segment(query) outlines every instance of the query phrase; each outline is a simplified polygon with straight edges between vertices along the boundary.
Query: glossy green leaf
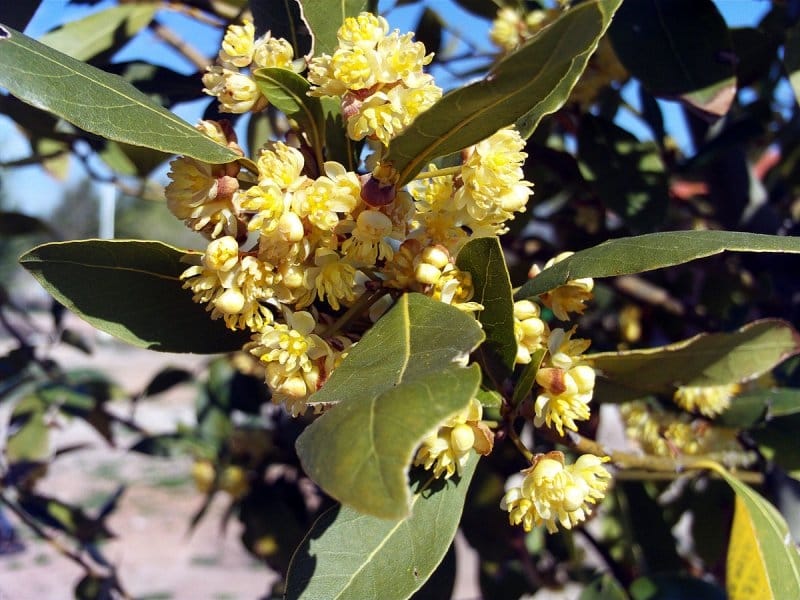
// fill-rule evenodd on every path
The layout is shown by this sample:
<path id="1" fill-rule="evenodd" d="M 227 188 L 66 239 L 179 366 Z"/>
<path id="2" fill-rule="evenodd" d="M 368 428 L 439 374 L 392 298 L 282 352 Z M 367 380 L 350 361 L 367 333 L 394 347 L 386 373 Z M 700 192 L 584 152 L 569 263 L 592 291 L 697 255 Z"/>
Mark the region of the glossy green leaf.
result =
<path id="1" fill-rule="evenodd" d="M 751 323 L 732 333 L 700 334 L 689 339 L 661 347 L 638 350 L 599 353 L 586 356 L 603 378 L 618 387 L 616 398 L 608 398 L 609 401 L 620 401 L 653 393 L 672 393 L 677 385 L 702 386 L 736 383 L 752 379 L 770 370 L 788 357 L 800 352 L 800 335 L 789 323 L 779 320 L 762 320 Z"/>
<path id="2" fill-rule="evenodd" d="M 587 277 L 599 278 L 638 273 L 681 264 L 726 251 L 800 253 L 800 238 L 727 231 L 671 231 L 609 240 L 591 248 L 579 252 L 557 263 L 526 282 L 516 293 L 515 299 L 529 298 L 551 290 L 571 280 Z"/>
<path id="3" fill-rule="evenodd" d="M 755 597 L 776 598 L 800 598 L 800 555 L 790 535 L 785 521 L 774 506 L 745 483 L 740 481 L 717 463 L 708 463 L 708 467 L 724 478 L 736 494 L 737 500 L 727 562 L 727 589 L 730 600 L 743 600 Z"/>
<path id="4" fill-rule="evenodd" d="M 422 438 L 446 418 L 464 408 L 476 393 L 480 382 L 480 372 L 476 365 L 464 369 L 468 355 L 484 337 L 474 318 L 452 307 L 418 294 L 409 294 L 400 298 L 394 307 L 371 328 L 337 368 L 325 386 L 310 398 L 312 405 L 335 405 L 304 431 L 297 441 L 296 447 L 305 472 L 331 496 L 360 512 L 386 518 L 397 519 L 408 515 L 410 496 L 407 483 L 407 473 L 415 450 Z"/>
<path id="5" fill-rule="evenodd" d="M 608 120 L 586 113 L 581 120 L 578 136 L 578 152 L 582 173 L 586 180 L 591 182 L 602 203 L 617 214 L 631 229 L 642 231 L 651 230 L 663 222 L 669 201 L 669 195 L 667 175 L 657 146 L 652 142 L 642 143 L 631 133 Z"/>
<path id="6" fill-rule="evenodd" d="M 104 138 L 159 150 L 172 154 L 184 154 L 209 163 L 222 163 L 237 160 L 237 155 L 229 149 L 218 144 L 175 115 L 152 101 L 144 94 L 122 79 L 60 53 L 14 30 L 0 26 L 0 84 L 12 94 L 27 103 L 56 115 L 84 130 Z"/>
<path id="7" fill-rule="evenodd" d="M 403 132 L 391 141 L 384 161 L 392 163 L 400 174 L 399 185 L 407 183 L 434 158 L 453 153 L 487 138 L 501 128 L 525 119 L 520 129 L 526 137 L 531 134 L 542 117 L 559 109 L 567 99 L 621 0 L 593 0 L 577 5 L 517 50 L 498 62 L 486 78 L 451 92 L 420 116 Z"/>
<path id="8" fill-rule="evenodd" d="M 462 512 L 466 493 L 479 457 L 473 453 L 461 477 L 446 481 L 435 480 L 415 493 L 411 502 L 411 514 L 403 520 L 392 521 L 361 514 L 348 507 L 334 507 L 320 517 L 295 553 L 288 573 L 286 599 L 291 600 L 380 600 L 387 598 L 401 600 L 408 597 L 423 584 L 443 558 L 454 537 Z"/>
<path id="9" fill-rule="evenodd" d="M 22 256 L 20 262 L 54 298 L 95 327 L 134 345 L 166 352 L 215 353 L 238 350 L 249 338 L 248 334 L 227 330 L 222 321 L 212 321 L 204 307 L 193 302 L 191 292 L 181 288 L 180 274 L 188 267 L 182 260 L 186 253 L 163 243 L 132 240 L 85 240 L 41 245 Z"/>
<path id="10" fill-rule="evenodd" d="M 774 389 L 753 389 L 733 398 L 730 406 L 716 421 L 723 425 L 741 427 L 751 426 L 761 421 L 767 421 L 800 413 L 800 389 L 790 388 L 778 388 Z"/>
<path id="11" fill-rule="evenodd" d="M 310 85 L 306 79 L 290 70 L 278 68 L 263 68 L 255 71 L 254 75 L 260 91 L 269 101 L 272 105 L 297 122 L 300 128 L 307 136 L 310 144 L 314 148 L 322 148 L 325 139 L 323 110 L 319 98 L 307 96 Z"/>
<path id="12" fill-rule="evenodd" d="M 456 262 L 458 268 L 471 274 L 474 292 L 472 301 L 482 304 L 484 309 L 475 314 L 482 324 L 487 339 L 478 349 L 479 354 L 490 353 L 497 357 L 508 372 L 514 367 L 517 345 L 514 330 L 512 291 L 510 280 L 502 248 L 497 237 L 489 237 L 475 239 L 467 243 L 458 254 Z"/>
<path id="13" fill-rule="evenodd" d="M 114 6 L 102 11 L 95 12 L 84 18 L 67 23 L 57 29 L 45 34 L 38 39 L 41 43 L 81 61 L 86 61 L 102 53 L 118 49 L 131 38 L 150 23 L 159 7 L 157 2 L 137 2 L 137 3 Z"/>
<path id="14" fill-rule="evenodd" d="M 536 376 L 547 351 L 545 348 L 541 348 L 532 353 L 530 363 L 524 365 L 522 372 L 514 387 L 512 398 L 512 405 L 516 407 L 528 396 L 533 388 Z"/>
<path id="15" fill-rule="evenodd" d="M 736 83 L 731 39 L 724 19 L 712 0 L 647 0 L 623 3 L 616 16 L 609 32 L 616 53 L 623 65 L 656 96 L 679 99 L 711 117 L 718 117 L 727 113 L 736 93 Z"/>
<path id="16" fill-rule="evenodd" d="M 367 8 L 367 0 L 343 0 L 333 3 L 327 0 L 300 0 L 304 19 L 308 24 L 314 36 L 314 55 L 319 56 L 324 53 L 332 55 L 338 44 L 337 32 L 347 17 L 354 17 Z"/>

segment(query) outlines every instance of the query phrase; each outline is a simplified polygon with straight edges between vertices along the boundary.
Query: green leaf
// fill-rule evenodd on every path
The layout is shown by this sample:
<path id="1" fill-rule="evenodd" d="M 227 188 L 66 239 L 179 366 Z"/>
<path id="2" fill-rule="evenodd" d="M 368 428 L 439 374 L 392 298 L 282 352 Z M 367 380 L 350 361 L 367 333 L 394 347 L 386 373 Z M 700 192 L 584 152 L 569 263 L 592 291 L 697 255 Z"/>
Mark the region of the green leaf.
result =
<path id="1" fill-rule="evenodd" d="M 293 600 L 378 600 L 389 598 L 400 600 L 409 597 L 425 582 L 444 556 L 454 537 L 462 512 L 466 493 L 478 461 L 477 455 L 473 454 L 458 481 L 436 481 L 424 486 L 412 497 L 410 517 L 397 521 L 386 520 L 361 514 L 348 507 L 334 507 L 322 515 L 313 526 L 293 557 L 287 578 L 286 599 Z"/>
<path id="2" fill-rule="evenodd" d="M 529 280 L 516 292 L 515 299 L 522 299 L 540 295 L 572 280 L 588 277 L 597 278 L 638 273 L 681 264 L 727 251 L 800 253 L 800 238 L 727 231 L 671 231 L 609 240 L 591 248 L 578 252 L 546 269 L 534 278 Z"/>
<path id="3" fill-rule="evenodd" d="M 737 427 L 748 427 L 762 421 L 768 421 L 800 413 L 800 389 L 786 388 L 779 388 L 775 389 L 757 389 L 746 392 L 733 398 L 730 407 L 715 421 L 722 425 Z"/>
<path id="4" fill-rule="evenodd" d="M 347 17 L 354 17 L 367 8 L 367 0 L 343 0 L 333 3 L 328 0 L 300 0 L 304 19 L 311 30 L 314 38 L 313 55 L 318 56 L 324 53 L 332 55 L 338 44 L 337 32 Z"/>
<path id="5" fill-rule="evenodd" d="M 670 98 L 679 98 L 688 105 L 711 117 L 719 117 L 726 114 L 736 94 L 736 81 L 734 73 L 734 60 L 724 58 L 732 55 L 732 44 L 725 20 L 711 0 L 648 0 L 644 2 L 627 2 L 619 9 L 609 32 L 614 49 L 622 64 L 655 95 Z"/>
<path id="6" fill-rule="evenodd" d="M 458 268 L 471 274 L 474 293 L 472 300 L 483 305 L 485 309 L 476 313 L 477 318 L 482 324 L 487 339 L 478 349 L 479 353 L 489 352 L 499 359 L 502 365 L 509 371 L 514 368 L 517 346 L 514 330 L 512 291 L 510 280 L 502 248 L 497 237 L 473 239 L 463 247 L 458 254 L 456 262 Z"/>
<path id="7" fill-rule="evenodd" d="M 309 82 L 301 76 L 289 70 L 280 68 L 263 68 L 257 70 L 253 73 L 260 91 L 269 101 L 275 107 L 297 122 L 301 130 L 307 135 L 310 144 L 314 149 L 322 148 L 325 139 L 323 110 L 319 98 L 308 96 L 307 92 L 310 88 Z"/>
<path id="8" fill-rule="evenodd" d="M 601 376 L 618 388 L 614 398 L 607 399 L 617 402 L 654 393 L 672 393 L 677 385 L 704 386 L 737 383 L 752 379 L 768 371 L 790 356 L 800 352 L 800 334 L 786 321 L 766 319 L 751 323 L 732 333 L 701 334 L 670 345 L 648 349 L 601 353 L 585 355 Z"/>
<path id="9" fill-rule="evenodd" d="M 531 134 L 542 117 L 559 109 L 567 99 L 621 0 L 594 0 L 577 5 L 517 50 L 498 62 L 485 79 L 450 92 L 416 119 L 407 129 L 390 142 L 384 161 L 391 162 L 400 173 L 399 186 L 407 183 L 434 158 L 453 153 L 487 138 L 499 129 L 525 119 L 519 128 L 526 138 Z"/>
<path id="10" fill-rule="evenodd" d="M 418 294 L 409 294 L 400 298 L 395 306 L 371 328 L 337 368 L 324 387 L 310 398 L 312 405 L 337 404 L 305 430 L 295 445 L 306 473 L 331 496 L 361 512 L 384 518 L 402 518 L 408 514 L 410 497 L 406 479 L 414 451 L 422 439 L 448 417 L 466 407 L 479 388 L 480 374 L 476 364 L 471 369 L 460 366 L 484 336 L 474 318 L 452 307 Z"/>
<path id="11" fill-rule="evenodd" d="M 586 113 L 582 118 L 578 134 L 578 151 L 583 176 L 592 183 L 602 203 L 620 216 L 625 223 L 635 230 L 652 230 L 664 221 L 669 200 L 667 175 L 657 147 L 653 142 L 642 143 L 628 131 L 605 119 Z"/>
<path id="12" fill-rule="evenodd" d="M 11 464 L 22 462 L 44 462 L 52 455 L 49 428 L 45 417 L 48 407 L 37 395 L 32 394 L 21 399 L 12 412 L 4 451 L 6 461 Z"/>
<path id="13" fill-rule="evenodd" d="M 722 476 L 736 493 L 736 505 L 727 561 L 727 589 L 730 600 L 742 600 L 755 597 L 760 594 L 769 598 L 800 598 L 800 555 L 790 535 L 785 521 L 776 508 L 750 487 L 737 479 L 721 466 L 715 463 L 705 465 Z"/>
<path id="14" fill-rule="evenodd" d="M 227 330 L 222 321 L 212 321 L 204 307 L 193 302 L 191 292 L 181 288 L 180 274 L 188 267 L 182 260 L 187 253 L 160 242 L 129 240 L 84 240 L 46 244 L 36 247 L 21 257 L 20 262 L 54 298 L 95 327 L 136 346 L 167 352 L 217 353 L 238 350 L 249 338 L 249 334 Z"/>
<path id="15" fill-rule="evenodd" d="M 45 34 L 38 39 L 41 43 L 80 61 L 86 61 L 100 54 L 119 49 L 131 38 L 150 23 L 159 8 L 157 1 L 114 6 L 91 14 L 84 18 L 67 23 L 55 30 Z"/>
<path id="16" fill-rule="evenodd" d="M 532 354 L 530 363 L 525 366 L 519 378 L 514 387 L 512 398 L 512 405 L 515 407 L 526 398 L 533 388 L 536 376 L 547 351 L 547 348 L 540 348 Z"/>
<path id="17" fill-rule="evenodd" d="M 0 26 L 0 85 L 25 102 L 62 118 L 82 129 L 107 139 L 155 149 L 172 154 L 182 154 L 210 163 L 223 163 L 235 160 L 239 157 L 231 150 L 215 142 L 175 115 L 152 101 L 144 94 L 122 79 L 60 53 L 12 29 Z"/>

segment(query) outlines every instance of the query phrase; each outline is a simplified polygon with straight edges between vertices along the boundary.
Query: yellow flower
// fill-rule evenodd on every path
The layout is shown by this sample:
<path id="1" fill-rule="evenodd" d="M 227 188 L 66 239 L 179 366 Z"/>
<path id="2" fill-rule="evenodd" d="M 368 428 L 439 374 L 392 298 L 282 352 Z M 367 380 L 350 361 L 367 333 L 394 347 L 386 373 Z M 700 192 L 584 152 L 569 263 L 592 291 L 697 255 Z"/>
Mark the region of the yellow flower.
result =
<path id="1" fill-rule="evenodd" d="M 321 378 L 321 371 L 332 359 L 332 350 L 318 335 L 313 333 L 316 326 L 316 321 L 311 313 L 303 311 L 292 312 L 287 309 L 283 312 L 286 323 L 277 323 L 265 327 L 253 338 L 253 342 L 247 346 L 248 350 L 266 364 L 266 382 L 273 393 L 273 401 L 285 404 L 295 417 L 305 410 L 305 399 L 316 390 Z"/>
<path id="2" fill-rule="evenodd" d="M 532 184 L 524 180 L 523 165 L 527 155 L 523 150 L 525 142 L 514 128 L 506 128 L 499 131 L 472 148 L 462 167 L 461 177 L 464 184 L 455 194 L 454 202 L 456 206 L 465 209 L 470 218 L 481 224 L 494 224 L 501 223 L 513 217 L 513 213 L 523 210 L 531 193 Z"/>
<path id="3" fill-rule="evenodd" d="M 219 55 L 219 62 L 227 66 L 234 67 L 246 67 L 251 63 L 253 56 L 255 37 L 255 29 L 253 24 L 249 21 L 245 21 L 242 26 L 236 25 L 230 25 L 227 29 L 221 44 L 221 49 Z"/>
<path id="4" fill-rule="evenodd" d="M 360 200 L 360 185 L 356 173 L 347 173 L 341 164 L 333 162 L 329 162 L 325 164 L 326 172 L 331 174 L 334 178 L 324 175 L 312 182 L 295 193 L 293 199 L 292 208 L 300 216 L 307 219 L 316 227 L 325 231 L 332 231 L 340 221 L 339 213 L 347 215 L 353 212 Z"/>
<path id="5" fill-rule="evenodd" d="M 282 68 L 299 73 L 305 68 L 305 61 L 302 59 L 295 60 L 292 45 L 286 40 L 282 38 L 273 38 L 269 33 L 255 41 L 253 53 L 253 62 L 256 67 L 263 68 Z"/>
<path id="6" fill-rule="evenodd" d="M 368 12 L 362 12 L 358 16 L 346 18 L 344 22 L 337 32 L 337 37 L 341 45 L 347 47 L 353 47 L 374 48 L 378 43 L 389 31 L 389 24 L 385 18 Z"/>
<path id="7" fill-rule="evenodd" d="M 585 520 L 591 512 L 591 506 L 604 497 L 611 474 L 602 465 L 610 459 L 584 454 L 572 465 L 565 465 L 563 455 L 559 452 L 551 452 L 536 459 L 532 467 L 523 471 L 524 477 L 521 486 L 509 489 L 501 501 L 501 508 L 509 512 L 509 522 L 513 525 L 522 525 L 526 532 L 544 523 L 549 533 L 557 532 L 557 522 L 564 527 L 570 529 Z"/>
<path id="8" fill-rule="evenodd" d="M 248 229 L 252 231 L 259 231 L 266 233 L 274 231 L 278 226 L 279 220 L 285 209 L 286 200 L 280 188 L 267 180 L 261 184 L 253 186 L 243 193 L 238 194 L 239 203 L 242 211 L 253 213 L 248 224 Z"/>
<path id="9" fill-rule="evenodd" d="M 215 66 L 208 67 L 207 73 L 203 76 L 204 92 L 217 98 L 220 104 L 220 111 L 225 112 L 239 114 L 251 111 L 256 112 L 266 107 L 268 101 L 260 92 L 254 79 L 248 75 L 215 64 Z"/>
<path id="10" fill-rule="evenodd" d="M 240 168 L 234 163 L 223 165 L 211 165 L 189 157 L 180 157 L 171 161 L 168 176 L 171 181 L 164 190 L 169 210 L 177 217 L 184 220 L 191 229 L 202 232 L 209 237 L 214 238 L 224 235 L 238 235 L 241 226 L 233 202 L 233 198 L 239 187 L 236 177 Z"/>
<path id="11" fill-rule="evenodd" d="M 739 384 L 727 384 L 725 385 L 697 386 L 680 386 L 675 392 L 673 398 L 677 405 L 688 412 L 698 412 L 707 417 L 713 418 L 726 410 L 730 405 L 731 400 L 740 390 Z"/>
<path id="12" fill-rule="evenodd" d="M 421 466 L 428 470 L 432 470 L 436 478 L 443 476 L 447 479 L 456 473 L 460 475 L 469 458 L 470 450 L 474 449 L 484 456 L 491 452 L 493 444 L 493 435 L 486 424 L 482 422 L 482 406 L 478 400 L 473 398 L 467 407 L 447 420 L 438 430 L 425 438 L 417 452 L 414 462 L 414 466 Z"/>
<path id="13" fill-rule="evenodd" d="M 492 24 L 489 34 L 490 39 L 495 45 L 504 50 L 512 50 L 524 40 L 524 34 L 528 32 L 521 13 L 517 10 L 509 7 L 503 7 L 498 11 L 497 15 Z"/>
<path id="14" fill-rule="evenodd" d="M 327 301 L 334 310 L 339 310 L 341 300 L 348 304 L 355 300 L 357 294 L 356 281 L 356 269 L 333 250 L 323 248 L 319 248 L 315 251 L 314 266 L 306 269 L 303 280 L 303 284 L 310 292 L 309 296 L 301 303 L 301 307 L 309 304 L 314 301 L 315 296 Z"/>
<path id="15" fill-rule="evenodd" d="M 442 274 L 433 286 L 429 296 L 434 299 L 467 312 L 482 310 L 483 306 L 479 303 L 470 301 L 473 296 L 474 290 L 470 273 L 459 269 L 452 264 L 447 264 L 442 270 Z"/>
<path id="16" fill-rule="evenodd" d="M 345 255 L 356 266 L 374 266 L 377 260 L 391 259 L 394 251 L 385 238 L 391 234 L 393 227 L 392 221 L 384 214 L 376 210 L 364 210 L 358 216 L 350 237 L 344 241 L 341 248 Z"/>
<path id="17" fill-rule="evenodd" d="M 566 283 L 540 296 L 543 304 L 552 310 L 554 314 L 559 320 L 568 321 L 570 311 L 581 315 L 586 309 L 585 303 L 593 298 L 593 278 L 580 278 Z M 563 252 L 547 262 L 544 268 L 546 269 L 574 254 L 573 252 Z"/>
<path id="18" fill-rule="evenodd" d="M 587 420 L 590 416 L 590 410 L 588 405 L 592 398 L 595 380 L 595 372 L 589 365 L 579 365 L 567 370 L 556 368 L 540 368 L 536 377 L 536 382 L 543 388 L 543 392 L 537 396 L 534 405 L 535 415 L 533 424 L 537 427 L 544 425 L 554 428 L 563 436 L 565 427 L 570 430 L 577 431 L 576 420 Z"/>
<path id="19" fill-rule="evenodd" d="M 282 142 L 277 141 L 269 143 L 259 151 L 257 160 L 259 183 L 263 185 L 272 184 L 285 191 L 293 191 L 301 187 L 306 182 L 306 177 L 302 174 L 304 167 L 304 159 L 302 153 L 297 149 L 287 145 Z"/>
<path id="20" fill-rule="evenodd" d="M 237 241 L 233 237 L 227 236 L 213 241 L 209 245 L 203 258 L 203 264 L 186 269 L 180 278 L 185 281 L 183 287 L 193 292 L 193 300 L 198 303 L 207 304 L 206 310 L 211 312 L 211 319 L 223 318 L 227 327 L 234 330 L 241 329 L 258 330 L 273 321 L 272 313 L 264 302 L 273 297 L 272 285 L 274 280 L 272 266 L 252 256 L 240 256 Z"/>

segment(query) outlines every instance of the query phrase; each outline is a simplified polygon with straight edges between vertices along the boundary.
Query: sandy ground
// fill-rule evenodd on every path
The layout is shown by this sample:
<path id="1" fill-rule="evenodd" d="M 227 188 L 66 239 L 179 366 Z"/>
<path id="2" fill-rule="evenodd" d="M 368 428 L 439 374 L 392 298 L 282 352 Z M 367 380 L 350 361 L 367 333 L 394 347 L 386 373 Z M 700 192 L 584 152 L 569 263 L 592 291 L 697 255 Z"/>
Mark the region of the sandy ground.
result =
<path id="1" fill-rule="evenodd" d="M 191 535 L 187 534 L 189 517 L 201 505 L 202 497 L 190 481 L 190 459 L 156 459 L 109 447 L 94 431 L 81 422 L 72 422 L 56 434 L 56 447 L 88 441 L 92 447 L 58 458 L 58 466 L 40 482 L 38 491 L 96 509 L 121 484 L 127 486 L 118 508 L 108 520 L 109 528 L 119 536 L 104 546 L 105 555 L 118 567 L 119 579 L 130 595 L 140 599 L 204 599 L 225 600 L 261 598 L 270 587 L 276 576 L 246 553 L 240 542 L 238 523 L 232 518 L 225 533 L 220 531 L 220 518 L 226 508 L 225 495 L 220 493 L 202 523 Z M 72 597 L 72 589 L 82 574 L 81 568 L 62 556 L 48 544 L 35 538 L 9 514 L 26 548 L 20 553 L 0 556 L 0 600 L 58 600 Z M 207 358 L 190 355 L 172 355 L 140 350 L 105 339 L 96 340 L 94 355 L 88 356 L 68 347 L 57 347 L 51 355 L 65 368 L 94 368 L 105 373 L 131 393 L 139 390 L 166 365 L 199 370 Z M 135 420 L 150 431 L 169 431 L 179 422 L 193 423 L 193 388 L 183 385 L 155 399 L 139 405 Z M 479 598 L 475 558 L 461 539 L 458 544 L 459 575 L 454 598 L 464 600 Z M 6 424 L 10 407 L 0 403 L 0 429 Z M 73 320 L 69 324 L 95 339 L 91 329 Z M 0 351 L 9 349 L 9 340 L 0 340 Z"/>

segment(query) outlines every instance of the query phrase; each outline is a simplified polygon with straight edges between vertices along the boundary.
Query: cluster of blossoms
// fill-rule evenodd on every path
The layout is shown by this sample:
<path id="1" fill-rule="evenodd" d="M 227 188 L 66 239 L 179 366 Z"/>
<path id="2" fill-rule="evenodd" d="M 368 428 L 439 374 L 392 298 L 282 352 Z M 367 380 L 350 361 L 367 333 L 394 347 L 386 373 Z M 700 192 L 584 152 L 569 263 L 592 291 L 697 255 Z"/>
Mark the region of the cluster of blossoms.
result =
<path id="1" fill-rule="evenodd" d="M 634 401 L 621 405 L 621 413 L 625 424 L 627 437 L 637 444 L 644 453 L 663 457 L 696 456 L 701 455 L 720 462 L 730 467 L 744 467 L 753 463 L 757 458 L 754 452 L 744 451 L 737 438 L 738 430 L 716 426 L 702 419 L 694 419 L 686 413 L 673 413 L 650 405 L 643 401 Z"/>
<path id="2" fill-rule="evenodd" d="M 267 105 L 267 100 L 260 92 L 250 70 L 271 67 L 289 69 L 299 73 L 305 69 L 305 59 L 295 59 L 293 48 L 287 40 L 272 37 L 269 33 L 256 39 L 254 25 L 249 21 L 240 26 L 233 25 L 228 28 L 222 42 L 216 64 L 209 67 L 203 78 L 206 93 L 217 98 L 220 104 L 220 111 L 239 114 L 264 109 Z"/>
<path id="3" fill-rule="evenodd" d="M 577 422 L 590 418 L 590 404 L 594 390 L 596 370 L 581 357 L 589 346 L 590 341 L 572 337 L 576 329 L 550 328 L 542 318 L 542 307 L 530 300 L 521 300 L 514 303 L 514 328 L 517 344 L 516 364 L 529 364 L 537 352 L 543 355 L 535 377 L 539 392 L 533 394 L 533 426 L 553 428 L 563 437 L 565 429 L 577 431 Z M 560 451 L 534 457 L 532 466 L 522 472 L 522 484 L 510 488 L 501 501 L 501 507 L 508 512 L 511 525 L 522 525 L 526 532 L 543 523 L 550 532 L 555 531 L 558 523 L 568 529 L 588 518 L 592 505 L 602 498 L 611 475 L 603 465 L 609 458 L 583 454 L 571 465 L 566 465 L 564 456 Z M 541 302 L 561 321 L 569 321 L 569 313 L 583 314 L 588 301 L 592 299 L 593 279 L 587 278 L 570 281 L 540 296 Z M 564 252 L 547 262 L 545 269 L 570 256 L 571 252 Z M 535 277 L 541 270 L 534 266 L 528 275 Z"/>
<path id="4" fill-rule="evenodd" d="M 500 8 L 490 30 L 490 40 L 504 53 L 511 52 L 556 20 L 565 10 L 569 10 L 569 0 L 559 0 L 557 8 L 547 8 L 537 9 L 526 12 L 510 7 Z M 600 41 L 581 78 L 570 96 L 570 102 L 578 105 L 585 109 L 595 101 L 602 90 L 614 82 L 623 82 L 629 75 L 617 57 L 609 40 L 605 36 Z"/>
<path id="5" fill-rule="evenodd" d="M 209 240 L 206 250 L 182 275 L 184 285 L 215 319 L 222 319 L 229 329 L 249 331 L 252 339 L 244 348 L 260 362 L 273 399 L 296 416 L 306 411 L 309 397 L 323 385 L 372 321 L 402 292 L 418 292 L 468 312 L 483 308 L 474 302 L 471 275 L 455 266 L 458 253 L 470 239 L 504 233 L 515 214 L 524 210 L 533 188 L 524 176 L 525 142 L 514 128 L 505 128 L 462 152 L 460 164 L 443 168 L 433 164 L 405 189 L 396 189 L 393 166 L 381 163 L 385 147 L 420 114 L 440 98 L 441 91 L 423 70 L 432 58 L 412 35 L 390 32 L 385 19 L 366 13 L 347 19 L 338 32 L 339 45 L 332 54 L 310 58 L 305 74 L 310 84 L 309 95 L 338 97 L 349 139 L 366 141 L 373 154 L 365 159 L 364 173 L 329 159 L 297 130 L 285 141 L 270 141 L 254 151 L 254 158 L 216 166 L 183 156 L 172 161 L 166 195 L 170 211 Z M 581 357 L 589 341 L 572 338 L 574 330 L 552 329 L 541 319 L 540 305 L 524 300 L 514 306 L 518 364 L 529 363 L 537 350 L 545 351 L 534 405 L 533 425 L 576 430 L 576 421 L 588 419 L 595 372 Z M 609 477 L 602 458 L 586 455 L 566 467 L 561 453 L 551 453 L 527 469 L 522 487 L 511 489 L 504 500 L 512 522 L 529 528 L 543 522 L 551 532 L 557 520 L 568 528 L 583 520 L 603 494 Z M 256 86 L 257 68 L 274 67 L 304 74 L 306 60 L 295 60 L 288 42 L 268 35 L 255 40 L 252 24 L 229 27 L 216 63 L 203 78 L 207 93 L 218 98 L 222 111 L 236 113 L 261 111 L 268 103 Z M 445 478 L 460 475 L 472 450 L 488 455 L 494 438 L 476 398 L 422 441 L 413 463 Z M 559 320 L 583 311 L 592 294 L 592 279 L 573 281 L 542 296 L 541 301 Z M 198 128 L 215 141 L 245 156 L 228 122 L 203 121 Z"/>
<path id="6" fill-rule="evenodd" d="M 433 77 L 423 72 L 423 67 L 432 61 L 433 54 L 426 54 L 423 43 L 413 41 L 413 33 L 401 34 L 396 30 L 389 34 L 389 25 L 383 17 L 363 13 L 354 19 L 347 19 L 338 32 L 339 45 L 332 55 L 325 54 L 313 58 L 309 65 L 308 80 L 315 86 L 311 93 L 316 96 L 332 96 L 341 98 L 348 135 L 354 140 L 377 139 L 385 146 L 398 133 L 408 126 L 417 116 L 435 103 L 442 96 L 442 90 L 434 84 Z"/>
<path id="7" fill-rule="evenodd" d="M 679 407 L 688 412 L 697 412 L 707 417 L 712 418 L 722 413 L 730 406 L 731 400 L 740 390 L 741 386 L 737 384 L 728 384 L 724 385 L 698 386 L 680 386 L 674 393 L 673 400 Z"/>
<path id="8" fill-rule="evenodd" d="M 557 523 L 568 529 L 584 521 L 591 512 L 591 506 L 604 497 L 611 475 L 603 465 L 608 459 L 589 454 L 582 455 L 571 465 L 565 465 L 563 453 L 551 452 L 535 458 L 532 466 L 524 471 L 521 485 L 508 489 L 501 502 L 501 507 L 509 512 L 509 522 L 513 525 L 521 525 L 526 532 L 543 523 L 551 534 L 557 530 Z"/>
<path id="9" fill-rule="evenodd" d="M 524 210 L 533 185 L 523 179 L 524 141 L 514 129 L 502 130 L 463 152 L 462 165 L 439 173 L 434 166 L 408 189 L 392 190 L 392 196 L 375 202 L 371 182 L 393 170 L 379 162 L 383 147 L 442 95 L 423 68 L 432 58 L 412 35 L 389 31 L 386 19 L 366 13 L 347 19 L 338 32 L 339 47 L 331 54 L 310 59 L 307 74 L 311 95 L 340 97 L 348 137 L 356 141 L 366 138 L 375 153 L 365 161 L 373 175 L 354 172 L 332 159 L 319 164 L 314 157 L 325 155 L 298 131 L 284 141 L 270 141 L 254 152 L 253 160 L 211 165 L 185 156 L 172 161 L 166 193 L 169 210 L 209 240 L 206 250 L 183 274 L 184 285 L 207 310 L 230 329 L 250 331 L 253 339 L 245 348 L 261 362 L 274 401 L 297 415 L 305 411 L 308 397 L 322 386 L 369 323 L 354 324 L 347 310 L 357 304 L 375 320 L 401 292 L 416 291 L 467 311 L 481 308 L 472 299 L 471 275 L 455 267 L 457 254 L 469 239 L 499 233 L 514 213 Z M 217 97 L 224 112 L 261 111 L 268 100 L 258 95 L 254 74 L 261 67 L 285 68 L 301 74 L 306 62 L 294 60 L 288 42 L 268 35 L 256 40 L 251 23 L 228 28 L 217 62 L 204 77 L 207 92 Z M 440 474 L 451 475 L 463 464 L 466 447 L 485 450 L 488 429 L 481 423 L 480 405 L 474 402 L 468 410 L 445 425 L 448 449 L 435 442 L 420 461 Z M 205 134 L 243 156 L 232 127 L 225 122 L 204 121 L 198 126 Z"/>

